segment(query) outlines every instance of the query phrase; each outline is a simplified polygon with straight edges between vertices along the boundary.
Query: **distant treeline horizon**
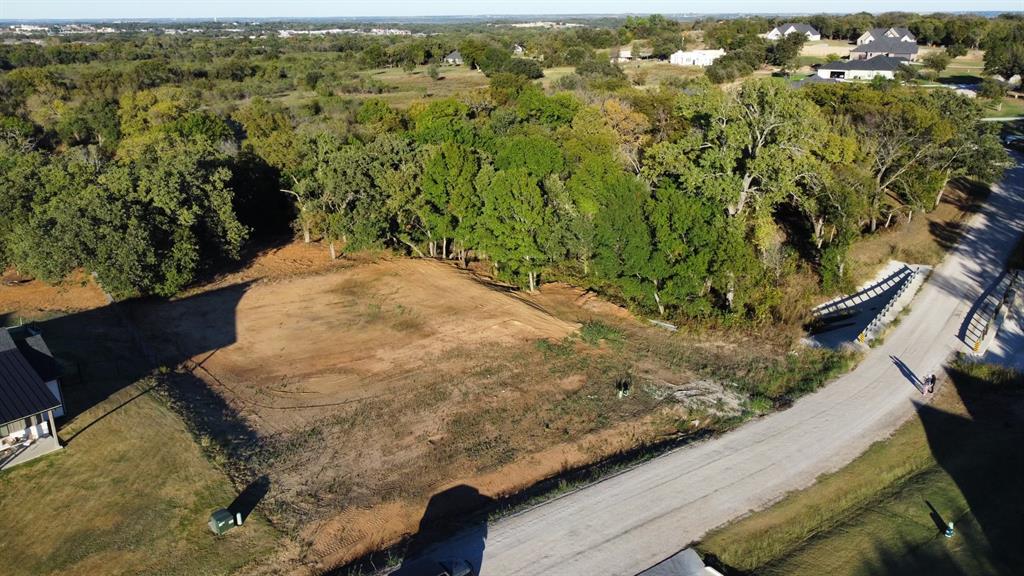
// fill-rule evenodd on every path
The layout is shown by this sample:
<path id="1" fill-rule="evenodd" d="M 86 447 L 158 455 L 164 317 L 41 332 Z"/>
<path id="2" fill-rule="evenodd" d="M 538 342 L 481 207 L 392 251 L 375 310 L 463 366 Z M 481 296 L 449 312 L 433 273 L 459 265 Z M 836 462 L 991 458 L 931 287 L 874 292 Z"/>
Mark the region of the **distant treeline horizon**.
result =
<path id="1" fill-rule="evenodd" d="M 604 20 L 620 21 L 631 16 L 640 17 L 658 14 L 677 20 L 737 19 L 751 17 L 774 18 L 805 18 L 817 15 L 840 16 L 844 15 L 867 14 L 878 16 L 889 14 L 928 15 L 974 15 L 992 19 L 1004 15 L 1024 15 L 1023 10 L 979 10 L 922 12 L 914 11 L 871 12 L 864 11 L 850 12 L 696 12 L 667 13 L 663 12 L 648 12 L 539 14 L 424 15 L 402 16 L 338 16 L 292 17 L 282 16 L 258 17 L 239 15 L 216 17 L 182 18 L 172 17 L 137 18 L 76 18 L 0 19 L 0 25 L 25 24 L 45 24 L 49 25 L 72 24 L 212 24 L 249 23 L 266 24 L 285 23 L 289 24 L 304 23 L 326 24 L 333 23 L 387 24 L 445 24 L 502 22 L 507 23 L 525 23 L 537 21 L 551 21 L 566 22 Z"/>

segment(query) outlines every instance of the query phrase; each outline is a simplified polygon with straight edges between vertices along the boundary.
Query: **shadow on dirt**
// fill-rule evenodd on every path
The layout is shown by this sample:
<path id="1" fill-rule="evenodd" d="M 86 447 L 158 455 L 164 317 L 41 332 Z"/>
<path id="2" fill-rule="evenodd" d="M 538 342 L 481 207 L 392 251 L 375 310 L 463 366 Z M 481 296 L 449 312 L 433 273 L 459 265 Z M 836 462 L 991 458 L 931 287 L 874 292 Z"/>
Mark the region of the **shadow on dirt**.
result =
<path id="1" fill-rule="evenodd" d="M 478 513 L 492 506 L 493 500 L 482 494 L 473 486 L 459 485 L 436 494 L 431 498 L 421 519 L 417 533 L 409 540 L 404 560 L 392 576 L 435 576 L 447 572 L 454 575 L 468 568 L 472 570 L 472 574 L 478 574 L 481 568 L 488 531 L 486 514 Z"/>

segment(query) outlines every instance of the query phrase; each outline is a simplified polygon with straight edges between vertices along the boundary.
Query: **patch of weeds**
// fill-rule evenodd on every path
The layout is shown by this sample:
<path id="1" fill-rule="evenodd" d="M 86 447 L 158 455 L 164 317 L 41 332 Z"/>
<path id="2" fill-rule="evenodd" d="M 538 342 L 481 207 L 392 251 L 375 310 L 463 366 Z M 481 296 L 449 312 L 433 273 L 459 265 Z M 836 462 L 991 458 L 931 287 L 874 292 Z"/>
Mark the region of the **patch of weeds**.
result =
<path id="1" fill-rule="evenodd" d="M 748 398 L 746 407 L 753 415 L 761 415 L 770 412 L 774 406 L 772 400 L 764 396 L 758 395 Z"/>
<path id="2" fill-rule="evenodd" d="M 542 339 L 535 341 L 535 347 L 542 352 L 546 360 L 557 358 L 568 358 L 572 356 L 574 352 L 572 341 L 567 338 L 560 341 L 556 341 L 549 339 Z"/>
<path id="3" fill-rule="evenodd" d="M 585 342 L 596 347 L 603 340 L 612 344 L 621 344 L 624 340 L 623 334 L 619 329 L 599 321 L 591 320 L 584 323 L 579 330 L 579 337 Z"/>

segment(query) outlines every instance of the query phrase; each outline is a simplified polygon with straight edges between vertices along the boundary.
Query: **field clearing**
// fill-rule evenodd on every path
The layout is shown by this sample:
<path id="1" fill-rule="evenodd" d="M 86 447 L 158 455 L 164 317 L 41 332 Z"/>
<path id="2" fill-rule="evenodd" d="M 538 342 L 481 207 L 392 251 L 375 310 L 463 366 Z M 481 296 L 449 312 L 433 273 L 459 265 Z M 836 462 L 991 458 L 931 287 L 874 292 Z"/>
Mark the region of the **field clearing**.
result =
<path id="1" fill-rule="evenodd" d="M 626 422 L 637 422 L 618 430 L 627 445 L 651 437 L 651 428 L 672 429 L 669 419 L 656 425 L 645 419 L 657 402 L 643 396 L 616 404 L 610 383 L 599 399 L 592 397 L 602 382 L 588 382 L 585 369 L 563 365 L 555 375 L 536 341 L 561 341 L 580 326 L 554 317 L 536 305 L 472 279 L 469 274 L 437 262 L 401 260 L 356 266 L 332 273 L 270 282 L 236 284 L 166 303 L 135 306 L 133 317 L 166 365 L 186 361 L 255 430 L 272 454 L 263 463 L 274 485 L 267 506 L 272 517 L 297 530 L 307 552 L 300 562 L 321 567 L 335 565 L 415 530 L 427 497 L 455 481 L 469 479 L 493 496 L 520 488 L 573 462 L 585 462 L 626 446 L 609 440 L 590 447 L 586 435 Z M 530 455 L 530 465 L 508 466 Z"/>
<path id="2" fill-rule="evenodd" d="M 951 379 L 940 387 L 933 402 L 919 409 L 918 416 L 903 426 L 889 439 L 876 444 L 846 468 L 821 478 L 812 488 L 792 494 L 772 507 L 713 532 L 698 546 L 702 552 L 713 555 L 724 565 L 753 575 L 986 574 L 1012 574 L 1024 561 L 1019 544 L 1024 538 L 1020 515 L 1024 510 L 1018 489 L 1024 474 L 1024 456 L 1018 447 L 1024 438 L 1024 383 L 1021 378 L 983 366 L 951 370 Z M 938 528 L 953 520 L 956 534 L 948 540 L 941 535 Z"/>
<path id="3" fill-rule="evenodd" d="M 427 66 L 419 66 L 410 73 L 398 68 L 388 68 L 368 71 L 368 76 L 374 80 L 395 88 L 395 91 L 381 94 L 363 94 L 353 95 L 356 99 L 379 98 L 397 108 L 407 108 L 413 103 L 421 99 L 453 97 L 468 92 L 487 87 L 490 81 L 481 71 L 465 66 L 441 65 L 439 69 L 439 77 L 436 81 L 429 76 Z"/>
<path id="4" fill-rule="evenodd" d="M 801 56 L 803 57 L 823 59 L 830 54 L 835 54 L 841 57 L 847 57 L 852 49 L 856 47 L 855 43 L 843 40 L 836 40 L 826 39 L 824 40 L 805 43 L 801 50 Z"/>
<path id="5" fill-rule="evenodd" d="M 621 66 L 635 86 L 638 75 L 644 78 L 643 86 L 652 87 L 658 86 L 668 79 L 688 79 L 703 75 L 703 69 L 699 67 L 674 65 L 666 61 L 657 61 L 649 60 L 643 61 L 626 63 Z"/>
<path id="6" fill-rule="evenodd" d="M 571 287 L 549 283 L 538 295 L 524 295 L 437 261 L 401 260 L 346 264 L 317 274 L 234 282 L 229 277 L 212 288 L 168 302 L 137 302 L 131 316 L 164 365 L 182 367 L 180 378 L 198 377 L 224 401 L 223 409 L 239 415 L 241 419 L 209 434 L 231 439 L 243 425 L 259 439 L 240 459 L 227 455 L 239 479 L 268 474 L 272 487 L 261 509 L 299 544 L 272 564 L 274 569 L 317 570 L 333 567 L 415 532 L 429 497 L 455 485 L 467 483 L 491 499 L 513 494 L 545 478 L 669 436 L 750 414 L 742 386 L 761 386 L 776 393 L 826 379 L 842 363 L 826 362 L 827 351 L 787 357 L 775 345 L 753 337 L 726 339 L 709 335 L 677 336 L 638 324 L 627 311 Z M 617 382 L 630 382 L 634 393 L 620 399 L 616 391 Z M 672 396 L 688 389 L 692 396 Z"/>

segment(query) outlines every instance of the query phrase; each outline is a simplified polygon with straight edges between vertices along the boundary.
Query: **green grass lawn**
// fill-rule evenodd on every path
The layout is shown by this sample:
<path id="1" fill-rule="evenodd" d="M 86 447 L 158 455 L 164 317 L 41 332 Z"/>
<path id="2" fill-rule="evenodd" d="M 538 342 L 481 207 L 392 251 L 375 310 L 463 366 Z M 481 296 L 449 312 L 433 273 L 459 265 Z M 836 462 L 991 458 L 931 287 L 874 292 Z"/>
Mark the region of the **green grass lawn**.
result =
<path id="1" fill-rule="evenodd" d="M 984 115 L 991 118 L 1004 117 L 1011 117 L 1024 116 L 1024 99 L 1015 99 L 1007 97 L 1003 99 L 1001 107 L 986 105 Z"/>
<path id="2" fill-rule="evenodd" d="M 709 534 L 698 547 L 703 553 L 713 555 L 723 566 L 745 573 L 762 575 L 921 574 L 1014 574 L 1013 567 L 1024 566 L 1024 499 L 1019 491 L 1024 482 L 1024 427 L 1020 424 L 1024 408 L 1024 379 L 1021 375 L 985 366 L 960 365 L 940 390 L 934 403 L 924 408 L 888 440 L 876 444 L 846 468 L 821 478 L 812 488 L 792 494 L 775 505 Z M 957 534 L 948 540 L 939 533 L 938 523 L 954 521 Z"/>
<path id="3" fill-rule="evenodd" d="M 226 476 L 205 457 L 183 421 L 152 388 L 153 380 L 145 376 L 127 385 L 139 367 L 131 364 L 135 350 L 119 340 L 115 320 L 99 310 L 40 323 L 51 347 L 81 379 L 71 378 L 64 391 L 71 410 L 88 407 L 59 429 L 65 449 L 0 473 L 0 516 L 7 526 L 0 541 L 0 563 L 6 576 L 57 574 L 229 574 L 272 551 L 278 533 L 256 514 L 244 526 L 217 538 L 205 526 L 211 511 L 231 503 L 237 492 Z"/>

